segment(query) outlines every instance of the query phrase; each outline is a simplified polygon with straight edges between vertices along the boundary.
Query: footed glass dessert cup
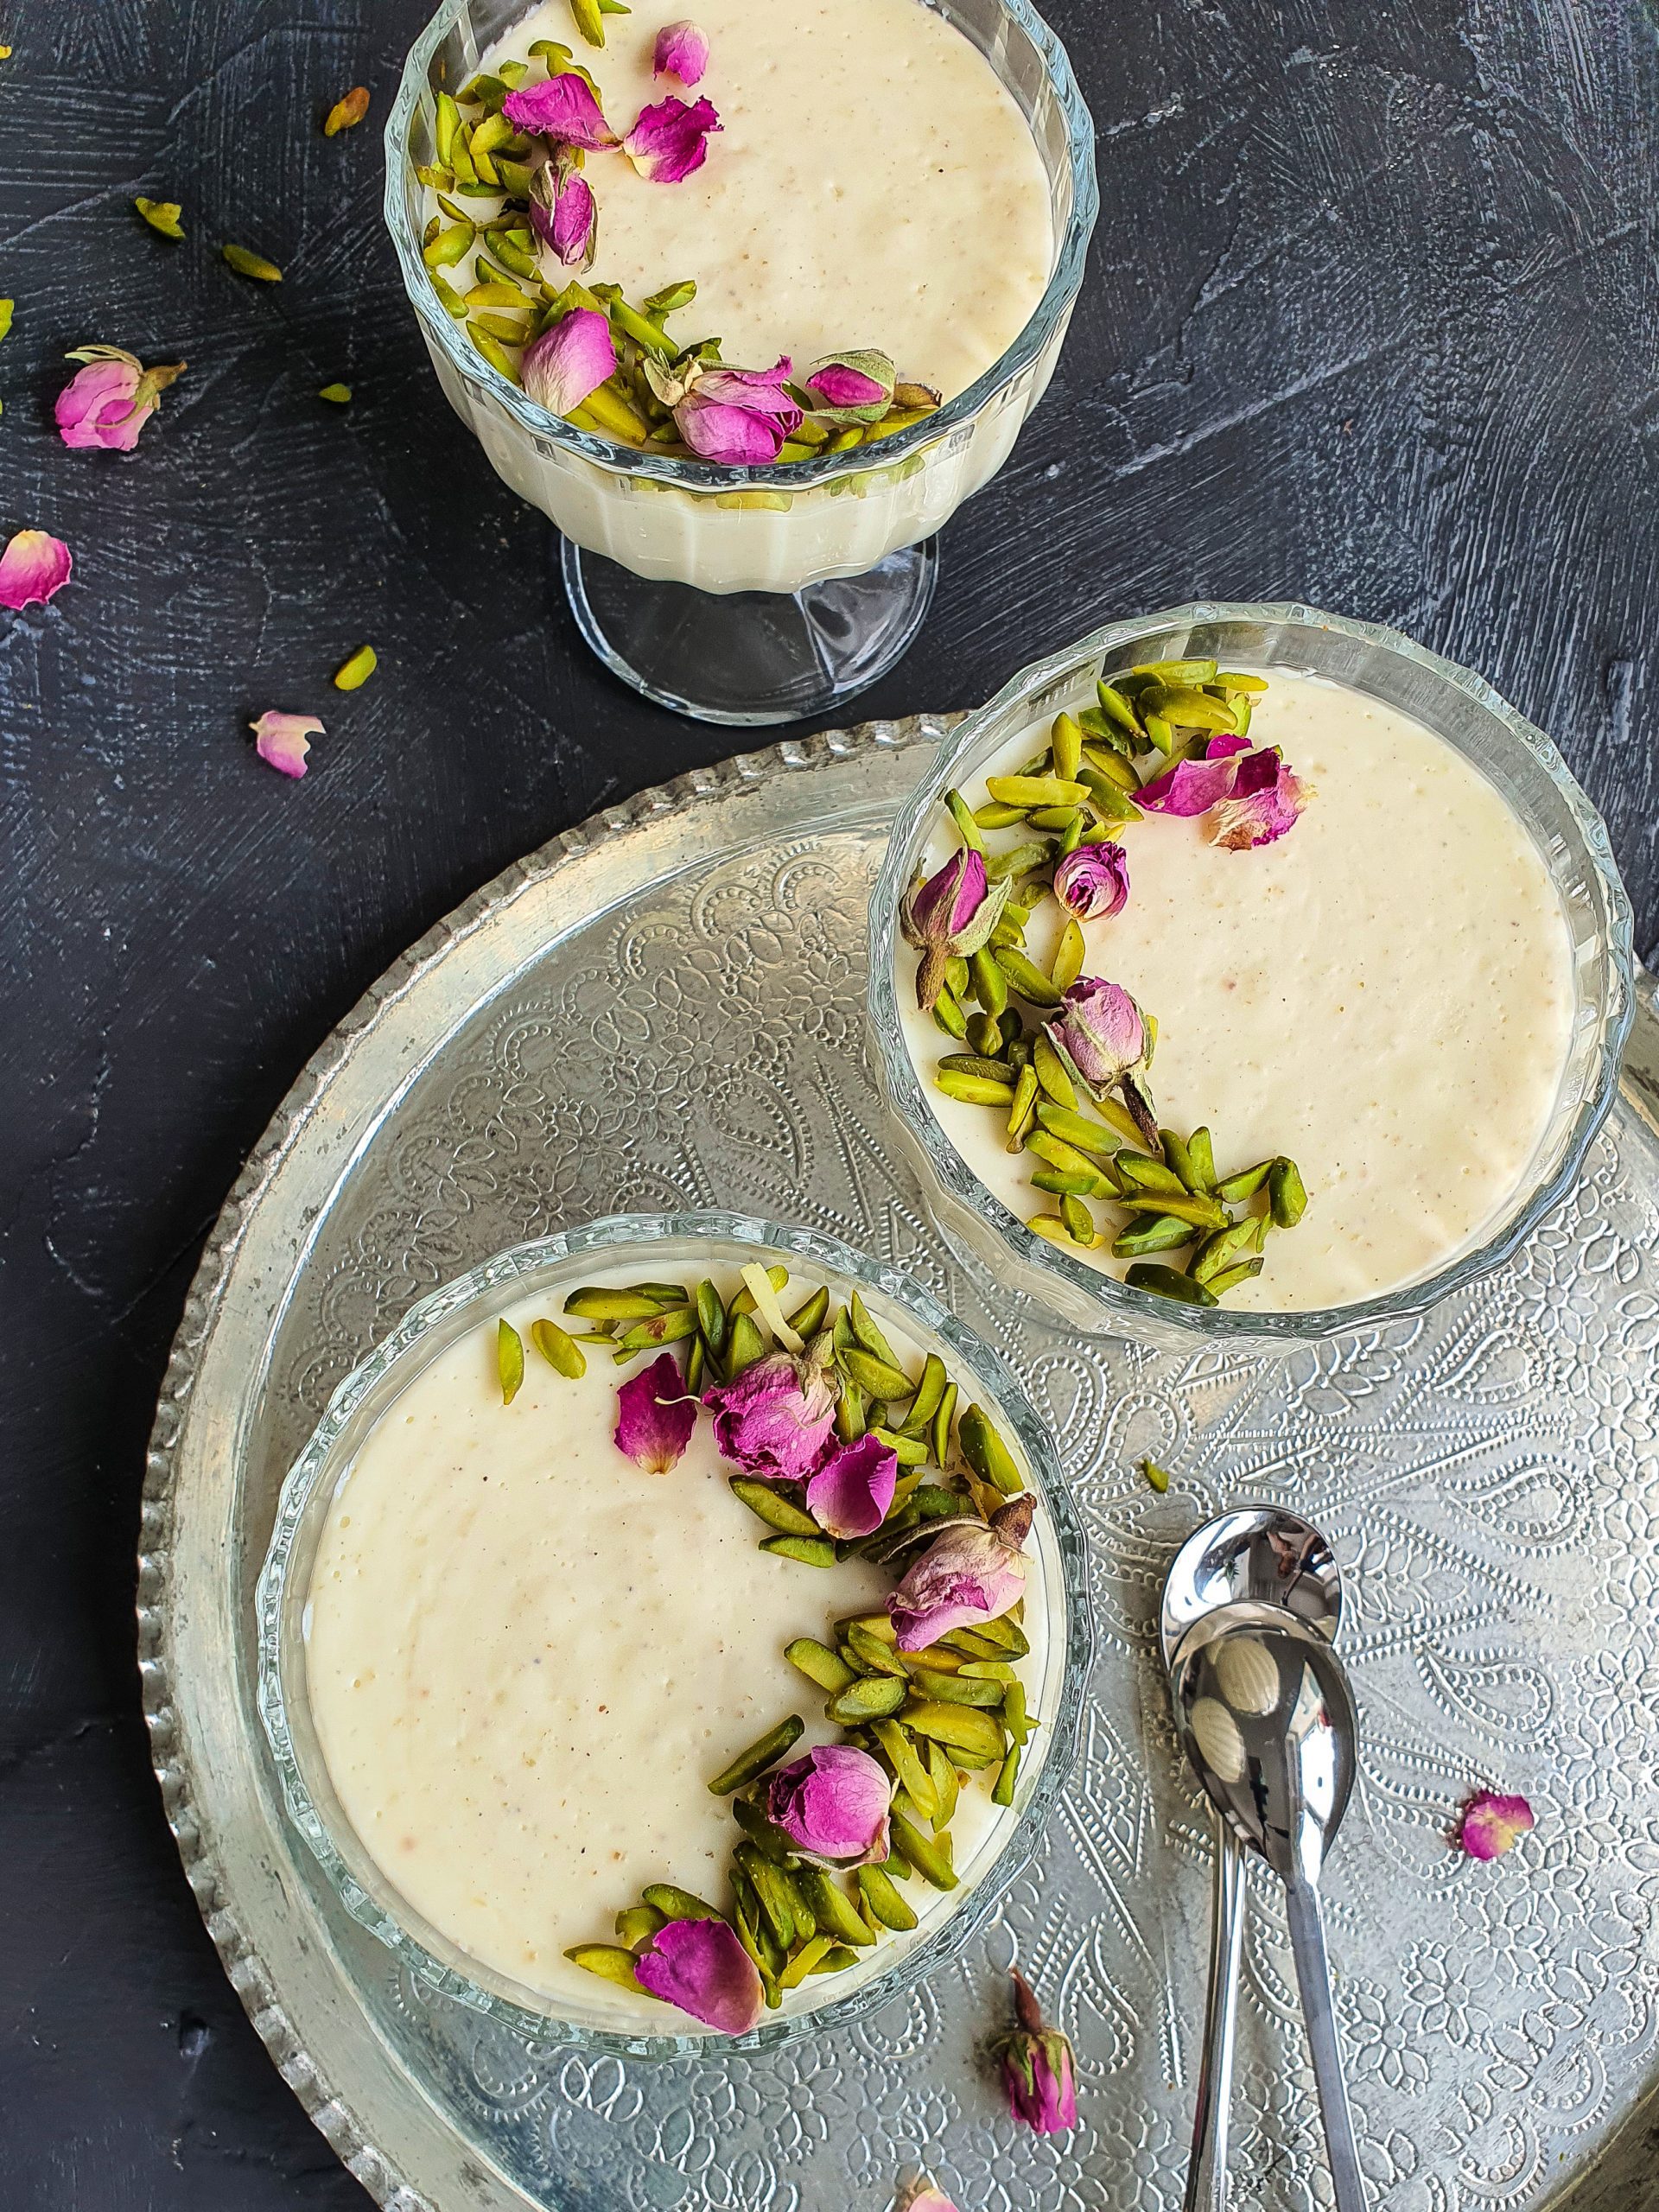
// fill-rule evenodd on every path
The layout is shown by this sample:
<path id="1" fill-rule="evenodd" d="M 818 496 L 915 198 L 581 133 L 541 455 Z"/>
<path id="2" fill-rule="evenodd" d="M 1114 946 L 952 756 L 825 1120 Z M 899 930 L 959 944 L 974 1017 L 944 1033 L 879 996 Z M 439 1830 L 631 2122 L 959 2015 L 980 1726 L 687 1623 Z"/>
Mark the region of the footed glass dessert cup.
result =
<path id="1" fill-rule="evenodd" d="M 1024 1295 L 1039 1313 L 1068 1332 L 1140 1338 L 1177 1351 L 1206 1340 L 1249 1351 L 1282 1349 L 1418 1313 L 1488 1273 L 1516 1250 L 1571 1189 L 1617 1092 L 1621 1055 L 1634 1010 L 1631 914 L 1602 823 L 1546 734 L 1518 715 L 1481 678 L 1389 630 L 1294 604 L 1201 603 L 1109 624 L 1023 671 L 957 729 L 900 816 L 870 904 L 868 1011 L 873 1052 L 896 1134 L 917 1172 L 936 1227 L 964 1264 Z M 908 1045 L 898 993 L 909 988 L 915 959 L 901 937 L 899 910 L 941 821 L 944 792 L 967 785 L 1031 725 L 1096 705 L 1096 678 L 1105 669 L 1185 658 L 1320 677 L 1404 712 L 1462 754 L 1503 797 L 1534 844 L 1558 896 L 1571 947 L 1572 1021 L 1567 1054 L 1546 1129 L 1511 1197 L 1469 1242 L 1406 1285 L 1336 1306 L 1281 1312 L 1188 1304 L 1129 1286 L 1033 1232 L 984 1182 L 944 1132 Z"/>
<path id="2" fill-rule="evenodd" d="M 1050 1438 L 1000 1357 L 906 1276 L 829 1238 L 722 1211 L 613 1217 L 505 1250 L 420 1300 L 340 1386 L 285 1481 L 257 1595 L 258 1704 L 289 1815 L 346 1909 L 427 1985 L 526 2034 L 650 2057 L 773 2048 L 861 2019 L 926 1977 L 965 1945 L 1031 1856 L 1073 1764 L 1092 1644 L 1082 1536 Z M 785 1992 L 782 2007 L 741 2036 L 710 2035 L 668 2004 L 659 2006 L 660 2031 L 636 1997 L 595 1976 L 590 1995 L 551 1998 L 474 1957 L 420 1914 L 372 1853 L 343 1808 L 323 1753 L 307 1671 L 313 1575 L 330 1509 L 372 1431 L 416 1379 L 505 1306 L 528 1297 L 548 1299 L 550 1313 L 576 1286 L 620 1268 L 640 1276 L 697 1277 L 753 1261 L 784 1263 L 799 1284 L 826 1284 L 839 1298 L 859 1293 L 874 1319 L 924 1353 L 935 1351 L 1006 1438 L 1038 1509 L 1025 1547 L 1039 1570 L 1045 1633 L 1033 1640 L 1029 1709 L 1040 1719 L 1020 1760 L 1013 1799 L 966 1845 L 956 1888 L 938 1894 L 909 1885 L 920 1924 L 860 1952 L 858 1966 Z M 784 1560 L 778 1572 L 800 1576 L 804 1630 L 824 1611 L 827 1576 Z M 821 1695 L 803 1678 L 796 1698 Z"/>
<path id="3" fill-rule="evenodd" d="M 754 727 L 825 712 L 870 686 L 907 651 L 926 613 L 938 569 L 933 535 L 1001 467 L 1051 377 L 1081 281 L 1097 206 L 1093 127 L 1062 46 L 1026 0 L 938 0 L 938 11 L 982 54 L 1027 121 L 1048 181 L 1054 244 L 1047 289 L 1014 344 L 963 393 L 878 444 L 784 465 L 735 466 L 666 457 L 589 434 L 542 407 L 489 363 L 440 302 L 421 256 L 428 198 L 416 170 L 435 159 L 435 96 L 466 84 L 488 48 L 525 12 L 527 0 L 446 0 L 410 50 L 387 128 L 385 212 L 415 313 L 443 391 L 505 483 L 551 518 L 562 534 L 564 585 L 583 639 L 612 671 L 656 702 L 701 721 Z"/>

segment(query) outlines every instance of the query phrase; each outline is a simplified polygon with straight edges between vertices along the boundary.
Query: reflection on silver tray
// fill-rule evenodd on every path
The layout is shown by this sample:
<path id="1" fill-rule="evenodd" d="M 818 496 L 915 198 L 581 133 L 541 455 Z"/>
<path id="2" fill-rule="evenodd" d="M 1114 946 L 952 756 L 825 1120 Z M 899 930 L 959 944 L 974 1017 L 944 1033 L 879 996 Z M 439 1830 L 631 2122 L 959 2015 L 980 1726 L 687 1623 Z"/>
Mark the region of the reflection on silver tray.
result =
<path id="1" fill-rule="evenodd" d="M 1330 1875 L 1332 1936 L 1364 2166 L 1391 2212 L 1543 2206 L 1591 2171 L 1659 2076 L 1659 1148 L 1638 1105 L 1659 1094 L 1649 994 L 1631 1082 L 1578 1192 L 1507 1274 L 1430 1315 L 1307 1349 L 1286 1363 L 1069 1343 L 987 1304 L 931 1238 L 861 1061 L 862 908 L 889 820 L 928 757 L 937 721 L 792 742 L 643 796 L 516 868 L 414 949 L 339 1031 L 276 1116 L 212 1238 L 175 1345 L 151 1452 L 141 1571 L 141 1644 L 156 1765 L 190 1877 L 243 1999 L 307 2108 L 376 2198 L 400 2209 L 603 2204 L 647 2212 L 884 2212 L 896 2176 L 925 2164 L 966 2212 L 1178 2205 L 1199 2023 L 1208 1827 L 1179 1770 L 1156 1654 L 1155 1587 L 1173 1545 L 1200 1516 L 1246 1496 L 1294 1500 L 1332 1533 L 1355 1598 L 1344 1637 L 1366 1722 L 1363 1779 Z M 743 1206 L 829 1231 L 902 1262 L 1003 1350 L 1056 1427 L 1091 1544 L 1101 1643 L 1081 1771 L 1039 1856 L 963 1961 L 847 2033 L 755 2060 L 627 2063 L 526 2042 L 412 1983 L 333 1903 L 284 1820 L 251 1708 L 251 1589 L 281 1476 L 334 1384 L 416 1297 L 498 1246 L 606 1211 L 690 1204 Z M 1235 2152 L 1240 2206 L 1287 2212 L 1324 2202 L 1319 2132 L 1276 1909 L 1262 1896 L 1247 1953 Z M 1008 2121 L 982 2052 L 1016 1955 L 1078 2044 L 1082 2126 L 1041 2142 Z M 1480 1781 L 1526 1791 L 1539 1827 L 1512 1859 L 1483 1868 L 1446 1848 L 1447 1820 Z M 1648 2184 L 1636 2125 L 1589 2182 L 1586 2202 L 1630 2207 Z M 1160 1499 L 1134 1470 L 1147 1452 L 1176 1472 Z"/>

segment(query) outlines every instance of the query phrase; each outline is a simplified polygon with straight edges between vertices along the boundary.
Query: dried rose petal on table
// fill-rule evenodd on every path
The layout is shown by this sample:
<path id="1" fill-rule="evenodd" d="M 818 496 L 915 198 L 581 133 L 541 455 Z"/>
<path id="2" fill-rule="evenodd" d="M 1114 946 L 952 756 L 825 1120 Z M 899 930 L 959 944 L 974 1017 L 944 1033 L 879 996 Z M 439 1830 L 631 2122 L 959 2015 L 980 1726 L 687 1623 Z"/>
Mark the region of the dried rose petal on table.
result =
<path id="1" fill-rule="evenodd" d="M 1475 1794 L 1463 1809 L 1456 1840 L 1468 1856 L 1486 1862 L 1503 1855 L 1535 1824 L 1529 1802 L 1520 1795 L 1503 1795 L 1483 1789 Z"/>
<path id="2" fill-rule="evenodd" d="M 66 358 L 85 364 L 59 395 L 54 413 L 63 442 L 73 448 L 131 450 L 149 416 L 156 410 L 161 393 L 186 371 L 184 362 L 147 369 L 136 356 L 119 347 L 90 345 L 70 353 Z"/>
<path id="3" fill-rule="evenodd" d="M 0 556 L 0 606 L 16 610 L 33 601 L 48 601 L 70 580 L 73 558 L 64 543 L 39 529 L 26 529 L 15 533 Z"/>
<path id="4" fill-rule="evenodd" d="M 297 779 L 306 773 L 310 736 L 326 734 L 321 721 L 313 716 L 269 709 L 250 726 L 256 734 L 256 749 L 261 760 L 283 774 Z"/>

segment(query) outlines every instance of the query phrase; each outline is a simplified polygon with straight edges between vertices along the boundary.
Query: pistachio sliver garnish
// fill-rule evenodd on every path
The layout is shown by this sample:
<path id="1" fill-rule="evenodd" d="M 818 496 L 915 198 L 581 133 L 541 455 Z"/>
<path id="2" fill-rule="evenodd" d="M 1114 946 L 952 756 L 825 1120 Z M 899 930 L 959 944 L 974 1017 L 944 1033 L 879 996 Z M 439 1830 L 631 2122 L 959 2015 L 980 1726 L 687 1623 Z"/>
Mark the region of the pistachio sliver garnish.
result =
<path id="1" fill-rule="evenodd" d="M 640 1351 L 658 1348 L 691 1336 L 697 1327 L 695 1307 L 688 1304 L 672 1311 L 654 1313 L 651 1318 L 636 1322 L 617 1339 L 618 1354 L 629 1355 Z"/>
<path id="2" fill-rule="evenodd" d="M 1173 1198 L 1191 1194 L 1177 1173 L 1160 1160 L 1125 1150 L 1114 1154 L 1113 1164 L 1126 1193 L 1166 1193 Z"/>
<path id="3" fill-rule="evenodd" d="M 538 1319 L 531 1324 L 530 1332 L 532 1342 L 542 1357 L 560 1373 L 571 1379 L 580 1379 L 586 1372 L 586 1358 L 580 1346 L 569 1334 L 549 1319 Z"/>
<path id="4" fill-rule="evenodd" d="M 1014 990 L 1029 1003 L 1045 1008 L 1058 1007 L 1063 1002 L 1062 991 L 1018 948 L 999 946 L 991 950 L 990 956 Z"/>
<path id="5" fill-rule="evenodd" d="M 279 267 L 264 257 L 239 245 L 228 243 L 221 245 L 221 256 L 226 264 L 238 273 L 263 283 L 277 283 L 283 282 L 283 272 Z"/>
<path id="6" fill-rule="evenodd" d="M 861 1678 L 833 1697 L 825 1707 L 826 1718 L 843 1726 L 855 1726 L 897 1713 L 908 1696 L 908 1679 L 883 1675 Z"/>
<path id="7" fill-rule="evenodd" d="M 503 1403 L 510 1406 L 522 1384 L 524 1374 L 524 1344 L 517 1330 L 504 1319 L 498 1322 L 497 1340 L 497 1364 Z"/>
<path id="8" fill-rule="evenodd" d="M 925 1759 L 899 1722 L 888 1717 L 874 1721 L 871 1732 L 887 1756 L 897 1781 L 908 1793 L 931 1824 L 938 1812 L 938 1798 Z"/>
<path id="9" fill-rule="evenodd" d="M 1120 1258 L 1137 1258 L 1151 1253 L 1172 1250 L 1191 1244 L 1198 1233 L 1191 1224 L 1164 1214 L 1135 1223 L 1115 1236 L 1110 1248 L 1114 1256 Z"/>
<path id="10" fill-rule="evenodd" d="M 1078 804 L 1088 797 L 1086 787 L 1079 782 L 1053 775 L 1039 774 L 990 777 L 986 779 L 986 787 L 993 801 L 1027 809 Z"/>
<path id="11" fill-rule="evenodd" d="M 1128 672 L 1131 677 L 1167 686 L 1186 686 L 1199 685 L 1215 681 L 1218 664 L 1211 658 L 1192 658 L 1135 664 Z"/>
<path id="12" fill-rule="evenodd" d="M 958 1440 L 964 1458 L 976 1474 L 1007 1497 L 1019 1496 L 1024 1486 L 1020 1467 L 994 1423 L 976 1402 L 966 1408 L 958 1424 Z"/>
<path id="13" fill-rule="evenodd" d="M 830 1294 L 826 1286 L 822 1287 L 786 1318 L 790 1328 L 803 1339 L 809 1340 L 817 1336 L 823 1327 L 829 1312 Z"/>
<path id="14" fill-rule="evenodd" d="M 1085 1249 L 1091 1249 L 1100 1240 L 1093 1217 L 1082 1197 L 1074 1193 L 1065 1193 L 1060 1198 L 1060 1217 L 1067 1236 L 1072 1243 Z"/>
<path id="15" fill-rule="evenodd" d="M 828 1934 L 814 1936 L 794 1955 L 779 1978 L 779 1987 L 785 1990 L 796 1987 L 817 1969 L 834 1946 L 834 1939 Z"/>
<path id="16" fill-rule="evenodd" d="M 135 208 L 151 228 L 170 239 L 181 240 L 185 235 L 181 220 L 182 210 L 181 203 L 159 201 L 139 196 L 133 202 Z"/>
<path id="17" fill-rule="evenodd" d="M 887 1402 L 912 1398 L 917 1387 L 906 1372 L 889 1358 L 880 1357 L 861 1344 L 848 1348 L 837 1355 L 837 1363 L 868 1397 Z"/>
<path id="18" fill-rule="evenodd" d="M 936 1889 L 946 1891 L 957 1886 L 957 1878 L 948 1855 L 948 1831 L 942 1831 L 929 1839 L 903 1815 L 895 1810 L 891 1816 L 892 1840 L 909 1865 Z"/>
<path id="19" fill-rule="evenodd" d="M 917 1927 L 917 1916 L 894 1886 L 888 1872 L 881 1866 L 868 1865 L 858 1868 L 855 1879 L 873 1916 L 886 1928 L 904 1933 Z"/>
<path id="20" fill-rule="evenodd" d="M 1254 1248 L 1258 1251 L 1266 1224 L 1266 1217 L 1249 1216 L 1212 1233 L 1189 1264 L 1188 1271 L 1197 1281 L 1210 1283 L 1213 1277 L 1238 1262 Z"/>
<path id="21" fill-rule="evenodd" d="M 883 1446 L 893 1452 L 902 1467 L 921 1467 L 929 1457 L 926 1442 L 921 1437 L 891 1429 L 880 1424 L 873 1424 L 868 1431 Z"/>
<path id="22" fill-rule="evenodd" d="M 994 831 L 1012 826 L 1026 818 L 1027 810 L 993 801 L 982 804 L 973 811 L 972 819 L 979 830 Z"/>
<path id="23" fill-rule="evenodd" d="M 826 1869 L 804 1866 L 796 1871 L 793 1879 L 807 1897 L 820 1929 L 840 1944 L 851 1948 L 865 1948 L 875 1940 L 849 1897 Z"/>
<path id="24" fill-rule="evenodd" d="M 654 1315 L 662 1309 L 657 1298 L 630 1289 L 612 1289 L 601 1287 L 583 1287 L 566 1297 L 563 1311 L 582 1319 L 610 1321 L 640 1319 Z"/>
<path id="25" fill-rule="evenodd" d="M 1261 1256 L 1253 1256 L 1238 1262 L 1211 1277 L 1207 1287 L 1217 1300 L 1240 1284 L 1260 1274 L 1265 1263 Z"/>
<path id="26" fill-rule="evenodd" d="M 1017 1154 L 1023 1149 L 1034 1119 L 1039 1085 L 1035 1070 L 1028 1064 L 1020 1072 L 1011 1100 L 1007 1125 L 1006 1149 L 1011 1154 Z"/>
<path id="27" fill-rule="evenodd" d="M 1116 1195 L 1116 1186 L 1109 1183 L 1103 1176 L 1095 1173 L 1066 1173 L 1051 1167 L 1033 1171 L 1029 1179 L 1033 1187 L 1048 1195 L 1107 1198 Z"/>
<path id="28" fill-rule="evenodd" d="M 644 1901 L 663 1914 L 665 1920 L 685 1919 L 723 1920 L 724 1914 L 694 1893 L 671 1884 L 658 1883 L 646 1885 L 641 1892 Z"/>
<path id="29" fill-rule="evenodd" d="M 1056 849 L 1052 840 L 1026 842 L 1005 852 L 990 855 L 985 862 L 987 878 L 993 882 L 1015 879 L 1045 868 L 1054 858 Z"/>
<path id="30" fill-rule="evenodd" d="M 784 1656 L 796 1669 L 821 1688 L 834 1696 L 859 1677 L 833 1649 L 812 1638 L 800 1637 L 785 1647 Z"/>
<path id="31" fill-rule="evenodd" d="M 786 1866 L 793 1865 L 793 1856 L 787 1840 L 773 1824 L 759 1802 L 741 1793 L 734 1796 L 731 1801 L 732 1814 L 754 1850 L 772 1866 Z"/>
<path id="32" fill-rule="evenodd" d="M 582 1968 L 641 1994 L 651 1994 L 644 1990 L 636 1977 L 633 1951 L 616 1945 L 586 1943 L 567 1948 L 563 1955 Z"/>
<path id="33" fill-rule="evenodd" d="M 797 1907 L 799 1901 L 785 1870 L 771 1862 L 750 1841 L 738 1847 L 734 1858 L 758 1899 L 765 1928 L 785 1951 L 797 1941 Z M 813 1933 L 810 1914 L 802 1907 L 805 1937 Z"/>
<path id="34" fill-rule="evenodd" d="M 710 1354 L 718 1358 L 726 1343 L 728 1322 L 725 1306 L 712 1282 L 705 1279 L 698 1284 L 695 1298 L 699 1330 Z"/>
<path id="35" fill-rule="evenodd" d="M 946 1390 L 934 1415 L 931 1437 L 932 1456 L 936 1464 L 944 1466 L 949 1456 L 949 1446 L 952 1424 L 958 1399 L 958 1385 L 953 1381 L 947 1384 Z"/>
<path id="36" fill-rule="evenodd" d="M 1275 1225 L 1283 1228 L 1294 1227 L 1300 1221 L 1306 1210 L 1306 1194 L 1301 1176 L 1294 1162 L 1281 1157 L 1274 1160 L 1268 1173 L 1267 1183 L 1272 1217 Z"/>
<path id="37" fill-rule="evenodd" d="M 906 1663 L 894 1648 L 878 1638 L 859 1622 L 849 1623 L 844 1631 L 845 1647 L 866 1675 L 876 1674 L 905 1677 L 908 1671 Z"/>
<path id="38" fill-rule="evenodd" d="M 836 1546 L 828 1537 L 780 1535 L 763 1541 L 759 1548 L 768 1553 L 819 1568 L 829 1568 L 836 1564 Z"/>
<path id="39" fill-rule="evenodd" d="M 982 1080 L 1007 1084 L 1013 1080 L 1013 1070 L 1006 1060 L 976 1052 L 945 1054 L 937 1065 L 940 1071 L 974 1077 Z"/>
<path id="40" fill-rule="evenodd" d="M 1179 1301 L 1211 1307 L 1219 1300 L 1206 1286 L 1171 1268 L 1151 1262 L 1139 1262 L 1128 1269 L 1125 1278 L 1128 1286 Z"/>
<path id="41" fill-rule="evenodd" d="M 776 1484 L 738 1476 L 729 1479 L 728 1485 L 734 1496 L 766 1524 L 779 1533 L 819 1538 L 823 1533 L 810 1516 L 782 1494 Z"/>
<path id="42" fill-rule="evenodd" d="M 906 1726 L 913 1733 L 931 1737 L 954 1750 L 983 1753 L 988 1758 L 1001 1757 L 1004 1747 L 1001 1724 L 977 1708 L 919 1698 L 908 1702 L 902 1715 Z"/>
<path id="43" fill-rule="evenodd" d="M 1067 921 L 1051 962 L 1050 977 L 1056 992 L 1061 994 L 1081 976 L 1086 954 L 1085 942 L 1079 921 L 1074 917 Z"/>
<path id="44" fill-rule="evenodd" d="M 799 1715 L 790 1715 L 741 1752 L 708 1785 L 711 1794 L 726 1796 L 757 1778 L 793 1746 L 804 1732 L 804 1723 Z M 647 1902 L 655 1902 L 647 1891 Z"/>
<path id="45" fill-rule="evenodd" d="M 1003 1685 L 948 1673 L 936 1673 L 929 1669 L 917 1669 L 912 1676 L 918 1694 L 930 1700 L 976 1707 L 998 1708 L 1002 1703 Z"/>
<path id="46" fill-rule="evenodd" d="M 1179 1196 L 1162 1192 L 1136 1192 L 1132 1191 L 1121 1193 L 1116 1203 L 1139 1217 L 1166 1216 L 1187 1223 L 1198 1230 L 1217 1230 L 1228 1226 L 1230 1218 L 1224 1207 L 1206 1195 L 1182 1192 Z"/>
<path id="47" fill-rule="evenodd" d="M 665 1916 L 652 1905 L 642 1904 L 621 1909 L 615 1916 L 615 1931 L 620 1942 L 632 1952 L 666 1924 Z"/>

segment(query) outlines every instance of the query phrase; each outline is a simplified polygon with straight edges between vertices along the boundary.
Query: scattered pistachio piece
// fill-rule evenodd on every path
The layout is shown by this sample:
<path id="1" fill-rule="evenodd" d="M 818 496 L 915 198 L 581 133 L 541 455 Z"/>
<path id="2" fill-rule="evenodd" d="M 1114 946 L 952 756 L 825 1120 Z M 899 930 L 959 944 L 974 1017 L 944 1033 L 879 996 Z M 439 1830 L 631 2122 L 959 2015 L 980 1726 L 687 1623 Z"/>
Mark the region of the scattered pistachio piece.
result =
<path id="1" fill-rule="evenodd" d="M 360 688 L 378 667 L 378 657 L 372 646 L 365 645 L 359 649 L 338 669 L 333 679 L 335 688 L 343 691 L 352 691 Z"/>
<path id="2" fill-rule="evenodd" d="M 154 200 L 139 195 L 133 201 L 134 207 L 150 227 L 160 234 L 175 240 L 181 240 L 185 235 L 181 224 L 181 203 Z"/>
<path id="3" fill-rule="evenodd" d="M 353 396 L 352 386 L 340 382 L 335 382 L 321 388 L 317 396 L 322 400 L 342 406 L 350 404 Z"/>
<path id="4" fill-rule="evenodd" d="M 1168 1491 L 1171 1478 L 1169 1473 L 1149 1458 L 1145 1458 L 1141 1463 L 1141 1472 L 1149 1487 L 1155 1492 L 1161 1495 Z"/>
<path id="5" fill-rule="evenodd" d="M 283 282 L 283 272 L 273 262 L 238 244 L 223 244 L 220 250 L 223 259 L 237 273 L 262 283 L 276 283 Z"/>
<path id="6" fill-rule="evenodd" d="M 523 1342 L 516 1329 L 504 1319 L 498 1322 L 497 1363 L 504 1405 L 512 1403 L 523 1382 L 524 1372 L 524 1359 Z"/>
<path id="7" fill-rule="evenodd" d="M 322 125 L 323 135 L 332 137 L 360 124 L 367 114 L 371 97 L 367 87 L 359 85 L 353 87 L 329 108 Z"/>

